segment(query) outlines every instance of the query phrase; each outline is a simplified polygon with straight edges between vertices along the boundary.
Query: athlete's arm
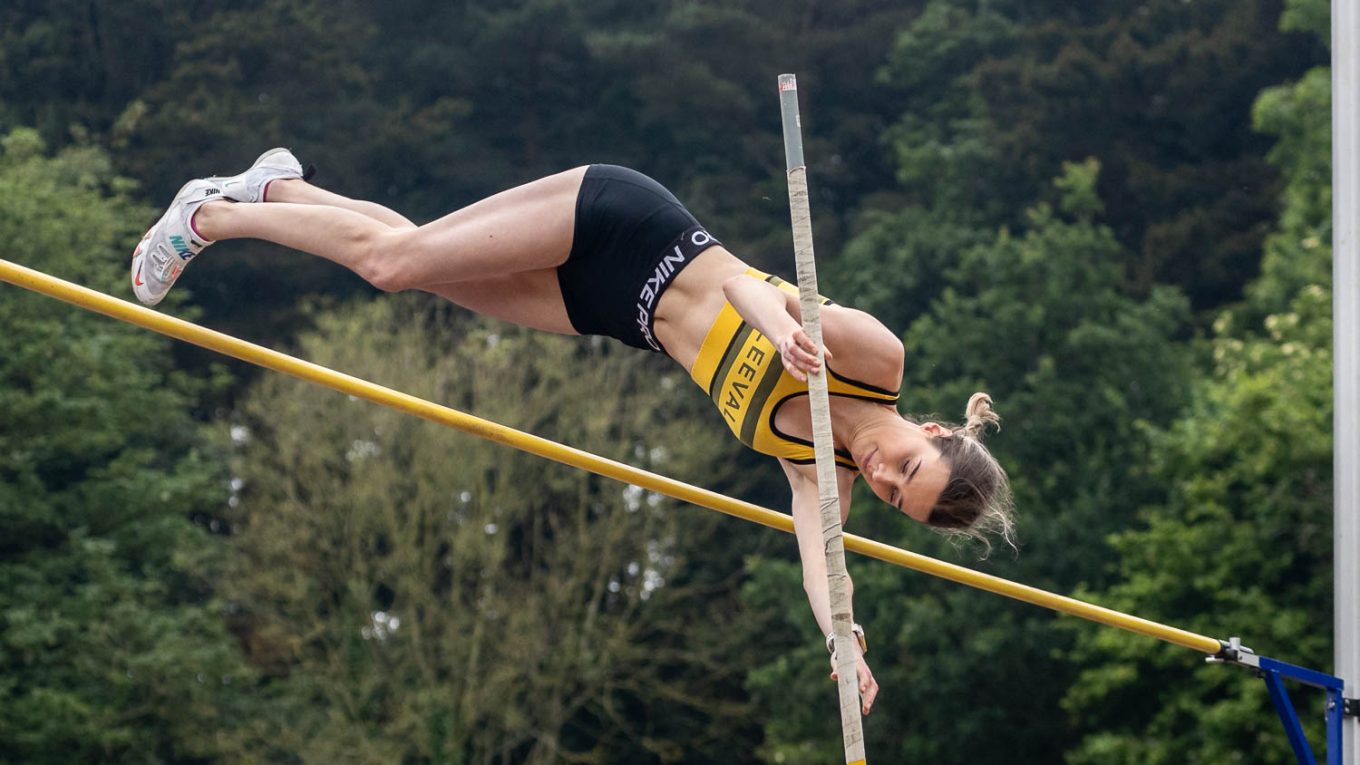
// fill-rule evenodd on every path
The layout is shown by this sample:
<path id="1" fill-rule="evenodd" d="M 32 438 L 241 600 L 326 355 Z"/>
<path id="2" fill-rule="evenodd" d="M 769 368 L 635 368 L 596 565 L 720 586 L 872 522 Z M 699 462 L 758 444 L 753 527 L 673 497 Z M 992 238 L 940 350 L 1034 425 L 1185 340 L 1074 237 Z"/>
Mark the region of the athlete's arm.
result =
<path id="1" fill-rule="evenodd" d="M 839 359 L 835 368 L 841 374 L 891 390 L 900 387 L 904 361 L 904 349 L 900 338 L 869 313 L 839 305 L 830 304 L 821 306 L 822 332 L 828 359 Z M 725 296 L 745 321 L 770 338 L 780 353 L 785 367 L 795 378 L 805 381 L 807 372 L 815 368 L 816 347 L 802 330 L 800 305 L 797 297 L 765 281 L 745 274 L 728 278 L 723 285 Z"/>
<path id="2" fill-rule="evenodd" d="M 792 494 L 792 512 L 803 572 L 803 586 L 822 636 L 830 634 L 833 630 L 818 490 L 813 466 L 798 466 L 780 458 L 779 462 L 790 482 Z M 852 641 L 857 659 L 857 673 L 863 714 L 869 714 L 879 687 L 856 641 Z M 849 497 L 855 474 L 847 470 L 837 468 L 837 475 L 842 523 L 846 520 L 850 506 Z M 848 591 L 853 604 L 853 583 L 847 577 Z"/>
<path id="3" fill-rule="evenodd" d="M 785 368 L 797 379 L 805 382 L 807 372 L 817 369 L 817 347 L 803 331 L 797 300 L 770 283 L 741 273 L 726 280 L 723 285 L 724 295 L 745 321 L 771 340 L 779 352 Z"/>

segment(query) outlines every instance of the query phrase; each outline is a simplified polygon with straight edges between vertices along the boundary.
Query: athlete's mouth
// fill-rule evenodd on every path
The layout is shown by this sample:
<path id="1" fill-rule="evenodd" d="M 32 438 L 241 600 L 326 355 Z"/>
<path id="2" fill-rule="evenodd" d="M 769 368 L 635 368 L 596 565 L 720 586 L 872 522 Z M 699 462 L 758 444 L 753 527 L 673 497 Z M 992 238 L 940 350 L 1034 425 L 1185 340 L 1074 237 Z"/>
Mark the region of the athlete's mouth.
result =
<path id="1" fill-rule="evenodd" d="M 859 462 L 862 473 L 866 475 L 870 474 L 872 468 L 871 461 L 877 452 L 876 448 L 865 455 Z"/>

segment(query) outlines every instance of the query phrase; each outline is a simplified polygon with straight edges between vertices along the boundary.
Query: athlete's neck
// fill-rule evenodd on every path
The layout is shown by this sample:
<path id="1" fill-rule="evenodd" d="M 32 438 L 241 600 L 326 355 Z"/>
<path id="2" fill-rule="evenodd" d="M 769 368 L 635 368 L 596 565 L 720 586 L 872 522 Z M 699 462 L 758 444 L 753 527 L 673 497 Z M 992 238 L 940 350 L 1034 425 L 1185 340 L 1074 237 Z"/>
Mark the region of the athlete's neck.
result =
<path id="1" fill-rule="evenodd" d="M 843 447 L 849 450 L 857 461 L 874 448 L 875 443 L 886 436 L 928 439 L 919 426 L 903 418 L 892 405 L 849 398 L 836 397 L 831 408 L 833 429 Z"/>

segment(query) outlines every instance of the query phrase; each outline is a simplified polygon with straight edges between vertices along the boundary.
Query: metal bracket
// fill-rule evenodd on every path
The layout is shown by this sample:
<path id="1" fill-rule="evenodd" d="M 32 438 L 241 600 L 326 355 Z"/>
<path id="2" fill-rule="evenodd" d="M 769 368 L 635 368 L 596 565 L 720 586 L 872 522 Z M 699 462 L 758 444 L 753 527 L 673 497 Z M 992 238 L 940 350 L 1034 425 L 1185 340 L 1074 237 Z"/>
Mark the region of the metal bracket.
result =
<path id="1" fill-rule="evenodd" d="M 1251 649 L 1241 644 L 1240 637 L 1231 637 L 1227 642 L 1221 641 L 1220 652 L 1206 658 L 1207 662 L 1230 664 L 1247 667 L 1258 677 L 1264 680 L 1273 705 L 1282 723 L 1290 744 L 1300 765 L 1313 765 L 1317 762 L 1284 683 L 1286 679 L 1322 690 L 1326 693 L 1326 746 L 1329 765 L 1340 765 L 1342 758 L 1343 717 L 1360 717 L 1360 699 L 1347 699 L 1343 697 L 1344 683 L 1340 678 L 1257 654 Z"/>
<path id="2" fill-rule="evenodd" d="M 1222 643 L 1222 648 L 1219 653 L 1212 656 L 1206 657 L 1205 661 L 1209 663 L 1230 663 L 1250 667 L 1259 671 L 1260 667 L 1260 657 L 1250 648 L 1242 645 L 1239 637 L 1229 637 L 1229 642 Z"/>

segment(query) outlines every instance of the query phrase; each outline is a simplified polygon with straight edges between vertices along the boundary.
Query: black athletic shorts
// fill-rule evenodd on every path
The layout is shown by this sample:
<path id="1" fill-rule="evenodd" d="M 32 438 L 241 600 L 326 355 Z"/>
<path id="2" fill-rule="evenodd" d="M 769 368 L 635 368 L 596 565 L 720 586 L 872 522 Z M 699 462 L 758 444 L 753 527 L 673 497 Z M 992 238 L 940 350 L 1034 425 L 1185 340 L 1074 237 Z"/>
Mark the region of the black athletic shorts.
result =
<path id="1" fill-rule="evenodd" d="M 664 352 L 654 333 L 654 311 L 661 295 L 674 277 L 702 251 L 718 243 L 672 193 L 642 173 L 612 165 L 591 165 L 586 172 L 577 199 L 573 245 L 568 259 L 556 272 L 570 320 L 578 333 L 605 335 L 635 347 Z"/>

